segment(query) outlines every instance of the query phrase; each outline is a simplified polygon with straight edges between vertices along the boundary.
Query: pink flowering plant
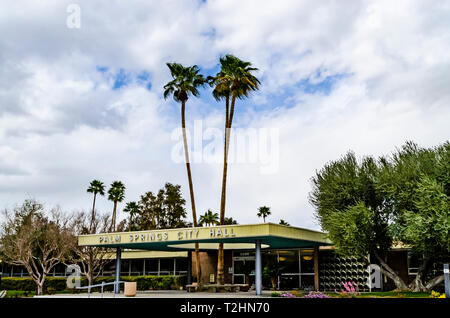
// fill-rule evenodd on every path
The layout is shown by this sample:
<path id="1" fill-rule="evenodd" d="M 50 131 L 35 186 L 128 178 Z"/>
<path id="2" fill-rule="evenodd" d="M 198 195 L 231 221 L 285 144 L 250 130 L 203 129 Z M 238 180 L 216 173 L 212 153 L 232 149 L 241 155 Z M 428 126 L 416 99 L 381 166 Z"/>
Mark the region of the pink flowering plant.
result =
<path id="1" fill-rule="evenodd" d="M 306 295 L 301 298 L 330 298 L 329 296 L 319 291 L 318 292 L 312 291 L 310 291 L 309 294 Z"/>
<path id="2" fill-rule="evenodd" d="M 291 293 L 284 293 L 280 295 L 282 296 L 280 297 L 289 298 L 296 298 L 296 296 Z"/>
<path id="3" fill-rule="evenodd" d="M 355 282 L 342 282 L 342 284 L 344 287 L 345 288 L 341 289 L 341 292 L 338 292 L 335 288 L 335 292 L 339 294 L 344 297 L 355 297 L 360 294 L 358 286 Z"/>

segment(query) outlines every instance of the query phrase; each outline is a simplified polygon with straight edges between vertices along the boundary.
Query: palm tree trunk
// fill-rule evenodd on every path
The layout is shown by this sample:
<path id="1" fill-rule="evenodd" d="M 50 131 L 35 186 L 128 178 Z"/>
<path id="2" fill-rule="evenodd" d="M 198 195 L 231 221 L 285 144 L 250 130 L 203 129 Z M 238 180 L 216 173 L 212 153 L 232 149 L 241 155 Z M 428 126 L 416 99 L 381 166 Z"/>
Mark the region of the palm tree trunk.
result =
<path id="1" fill-rule="evenodd" d="M 130 215 L 129 224 L 128 231 L 131 231 L 132 215 L 132 213 L 130 210 Z"/>
<path id="2" fill-rule="evenodd" d="M 92 213 L 90 222 L 89 233 L 92 233 L 92 229 L 93 223 L 95 216 L 95 206 L 96 198 L 96 194 L 94 191 L 94 197 L 93 202 Z"/>
<path id="3" fill-rule="evenodd" d="M 97 195 L 98 194 L 94 192 L 94 202 L 92 204 L 92 209 L 91 222 L 89 224 L 89 233 L 92 233 L 92 226 L 94 222 L 95 214 L 95 199 Z"/>
<path id="4" fill-rule="evenodd" d="M 111 229 L 113 233 L 115 231 L 116 215 L 117 201 L 114 201 L 113 213 L 112 218 L 112 220 Z"/>
<path id="5" fill-rule="evenodd" d="M 221 198 L 220 211 L 220 225 L 223 225 L 225 220 L 226 191 L 227 172 L 228 164 L 228 153 L 230 141 L 231 128 L 232 124 L 232 120 L 234 113 L 234 109 L 236 97 L 234 93 L 233 94 L 231 104 L 231 110 L 229 110 L 229 97 L 226 97 L 226 114 L 225 125 L 224 148 L 224 162 L 222 182 Z M 224 254 L 223 243 L 219 243 L 218 254 L 217 276 L 217 280 L 219 284 L 224 284 Z"/>
<path id="6" fill-rule="evenodd" d="M 190 195 L 191 206 L 192 210 L 193 222 L 194 227 L 198 227 L 196 213 L 194 193 L 190 164 L 188 148 L 186 133 L 185 118 L 185 105 L 186 101 L 184 99 L 182 102 L 181 112 L 182 124 L 183 141 L 185 157 L 188 179 Z M 196 268 L 197 283 L 200 287 L 201 284 L 201 271 L 199 251 L 199 244 L 195 243 Z"/>

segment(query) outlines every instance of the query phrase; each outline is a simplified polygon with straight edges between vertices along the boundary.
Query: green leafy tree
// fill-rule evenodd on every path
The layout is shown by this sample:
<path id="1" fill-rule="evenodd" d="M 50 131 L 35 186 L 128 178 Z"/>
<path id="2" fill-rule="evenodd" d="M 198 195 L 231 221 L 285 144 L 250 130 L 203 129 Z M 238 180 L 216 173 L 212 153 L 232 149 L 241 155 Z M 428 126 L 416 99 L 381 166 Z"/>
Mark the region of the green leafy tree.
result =
<path id="1" fill-rule="evenodd" d="M 428 290 L 443 280 L 443 275 L 431 278 L 424 285 L 423 280 L 427 275 L 427 263 L 449 254 L 448 235 L 449 229 L 448 225 L 449 211 L 447 207 L 448 193 L 444 192 L 448 185 L 448 173 L 445 167 L 449 167 L 449 148 L 448 143 L 436 148 L 422 149 L 412 143 L 408 143 L 389 157 L 381 157 L 377 160 L 372 157 L 363 157 L 359 163 L 353 153 L 349 153 L 339 160 L 328 163 L 312 179 L 313 188 L 309 199 L 316 209 L 316 217 L 335 245 L 340 254 L 362 257 L 372 255 L 379 261 L 383 274 L 392 279 L 398 290 Z M 407 285 L 385 261 L 385 256 L 395 242 L 402 242 L 410 245 L 413 251 L 423 254 L 424 262 L 412 284 Z"/>
<path id="2" fill-rule="evenodd" d="M 191 226 L 185 219 L 187 215 L 185 208 L 186 200 L 182 197 L 180 185 L 174 185 L 170 183 L 166 183 L 164 188 L 159 190 L 156 196 L 151 192 L 148 192 L 143 195 L 138 203 L 139 207 L 139 214 L 135 219 L 133 226 L 138 230 L 160 229 L 188 227 Z"/>
<path id="3" fill-rule="evenodd" d="M 235 109 L 236 99 L 243 99 L 248 97 L 250 92 L 258 90 L 260 82 L 252 73 L 259 69 L 252 67 L 251 63 L 240 59 L 230 54 L 220 58 L 221 69 L 216 76 L 207 78 L 208 83 L 213 87 L 213 97 L 218 101 L 225 101 L 225 123 L 224 146 L 224 161 L 222 181 L 221 199 L 220 208 L 220 224 L 223 225 L 225 220 L 226 186 L 228 171 L 228 153 L 230 141 L 230 136 Z M 219 283 L 223 284 L 224 280 L 224 264 L 223 243 L 219 243 L 217 273 L 217 278 Z"/>
<path id="4" fill-rule="evenodd" d="M 186 200 L 183 198 L 180 185 L 174 185 L 170 183 L 166 183 L 164 187 L 164 204 L 166 219 L 167 228 L 178 228 L 187 227 L 190 225 L 185 219 L 187 215 L 185 207 Z"/>
<path id="5" fill-rule="evenodd" d="M 290 226 L 290 224 L 286 221 L 282 219 L 281 218 L 279 224 L 281 225 Z"/>
<path id="6" fill-rule="evenodd" d="M 272 214 L 271 213 L 270 207 L 264 206 L 261 207 L 259 207 L 258 210 L 257 216 L 263 218 L 263 222 L 265 223 L 265 218 Z"/>
<path id="7" fill-rule="evenodd" d="M 324 230 L 328 232 L 329 237 L 336 247 L 339 254 L 363 257 L 373 254 L 381 264 L 381 271 L 394 281 L 398 289 L 403 290 L 408 289 L 405 283 L 384 261 L 384 257 L 391 247 L 393 240 L 392 234 L 389 230 L 389 222 L 392 212 L 392 205 L 387 203 L 383 195 L 377 189 L 377 185 L 380 174 L 380 168 L 373 157 L 364 157 L 359 165 L 354 153 L 350 152 L 342 158 L 327 164 L 316 175 L 312 180 L 314 188 L 310 194 L 310 201 L 316 208 L 316 216 Z"/>
<path id="8" fill-rule="evenodd" d="M 97 194 L 101 195 L 102 197 L 105 193 L 105 188 L 103 182 L 102 182 L 98 180 L 92 180 L 87 190 L 88 193 L 92 193 L 94 194 L 91 218 L 89 229 L 91 232 L 93 225 L 93 224 L 95 217 L 95 210 L 96 198 Z"/>
<path id="9" fill-rule="evenodd" d="M 123 201 L 125 197 L 125 187 L 123 183 L 119 181 L 114 181 L 111 185 L 109 190 L 108 191 L 108 199 L 114 203 L 111 223 L 111 227 L 110 231 L 114 232 L 116 229 L 116 221 L 117 207 L 117 203 Z"/>
<path id="10" fill-rule="evenodd" d="M 444 193 L 444 187 L 434 179 L 424 176 L 418 185 L 414 202 L 416 210 L 406 211 L 403 218 L 405 223 L 401 233 L 402 240 L 412 245 L 417 252 L 422 255 L 422 262 L 419 268 L 419 273 L 415 278 L 412 285 L 413 291 L 425 291 L 429 290 L 434 286 L 443 281 L 443 275 L 437 276 L 425 283 L 427 272 L 427 268 L 431 260 L 448 256 L 450 252 L 450 197 Z"/>
<path id="11" fill-rule="evenodd" d="M 387 200 L 393 207 L 393 221 L 392 231 L 395 241 L 401 241 L 413 247 L 413 252 L 421 256 L 421 261 L 417 275 L 409 287 L 414 291 L 422 291 L 429 290 L 444 279 L 443 275 L 431 276 L 431 266 L 433 262 L 444 262 L 450 260 L 450 241 L 448 233 L 450 232 L 450 210 L 447 205 L 450 197 L 450 143 L 448 142 L 436 147 L 428 148 L 423 148 L 412 142 L 408 142 L 393 154 L 391 158 L 383 159 L 383 177 L 380 183 L 380 188 L 387 194 Z"/>
<path id="12" fill-rule="evenodd" d="M 181 123 L 182 129 L 184 150 L 189 187 L 193 221 L 194 228 L 198 226 L 195 204 L 194 192 L 191 172 L 188 147 L 186 134 L 185 111 L 186 103 L 190 95 L 197 97 L 199 96 L 198 88 L 206 84 L 203 76 L 199 73 L 199 69 L 197 65 L 186 67 L 178 63 L 166 63 L 171 73 L 172 80 L 164 86 L 164 99 L 168 98 L 171 94 L 175 101 L 181 103 Z M 200 278 L 201 276 L 200 272 L 201 270 L 200 265 L 199 248 L 198 243 L 195 244 L 196 266 L 196 272 L 197 282 L 201 284 Z"/>
<path id="13" fill-rule="evenodd" d="M 199 224 L 203 226 L 204 225 L 210 226 L 219 224 L 219 218 L 218 213 L 213 213 L 212 210 L 208 209 L 206 213 L 205 211 L 205 214 L 200 216 Z"/>

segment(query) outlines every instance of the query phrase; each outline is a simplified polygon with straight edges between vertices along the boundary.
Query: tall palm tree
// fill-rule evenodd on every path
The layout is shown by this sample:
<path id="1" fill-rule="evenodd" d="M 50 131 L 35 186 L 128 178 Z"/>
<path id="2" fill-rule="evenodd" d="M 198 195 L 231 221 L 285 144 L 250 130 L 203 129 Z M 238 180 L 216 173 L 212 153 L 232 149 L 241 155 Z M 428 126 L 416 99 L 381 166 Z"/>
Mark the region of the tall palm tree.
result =
<path id="1" fill-rule="evenodd" d="M 108 191 L 108 198 L 109 200 L 114 202 L 113 212 L 110 231 L 115 231 L 116 219 L 117 203 L 123 201 L 125 192 L 125 187 L 123 183 L 119 181 L 114 181 L 111 185 L 109 190 Z"/>
<path id="2" fill-rule="evenodd" d="M 217 101 L 225 100 L 225 125 L 224 148 L 224 160 L 220 209 L 220 224 L 223 225 L 225 221 L 226 186 L 228 163 L 228 153 L 230 141 L 230 136 L 234 114 L 236 99 L 243 99 L 249 96 L 250 92 L 258 90 L 260 81 L 251 73 L 259 69 L 252 67 L 251 62 L 246 62 L 232 55 L 229 54 L 220 58 L 221 70 L 216 76 L 207 78 L 209 84 L 214 87 L 213 92 L 213 96 Z M 224 264 L 223 243 L 219 243 L 217 273 L 218 282 L 223 284 L 224 280 Z"/>
<path id="3" fill-rule="evenodd" d="M 138 215 L 140 211 L 140 209 L 139 204 L 134 201 L 130 201 L 132 202 L 128 202 L 123 210 L 123 212 L 129 213 L 129 220 L 128 231 L 131 231 L 132 229 L 132 225 L 134 216 Z"/>
<path id="4" fill-rule="evenodd" d="M 95 180 L 91 181 L 89 186 L 87 190 L 88 193 L 92 193 L 94 194 L 92 212 L 89 229 L 90 234 L 92 231 L 93 221 L 95 217 L 95 211 L 96 195 L 98 194 L 103 196 L 105 193 L 105 188 L 103 182 L 102 182 L 98 180 Z"/>
<path id="5" fill-rule="evenodd" d="M 205 79 L 199 72 L 199 69 L 197 65 L 186 67 L 178 63 L 166 63 L 171 73 L 172 80 L 164 86 L 164 98 L 166 99 L 172 94 L 174 101 L 181 103 L 181 123 L 182 129 L 184 150 L 189 187 L 193 221 L 193 226 L 198 227 L 195 205 L 194 191 L 190 166 L 189 154 L 186 135 L 185 112 L 186 103 L 190 95 L 197 97 L 199 96 L 198 88 L 206 84 Z M 196 265 L 196 273 L 197 283 L 201 286 L 201 274 L 199 250 L 199 246 L 197 242 L 195 245 Z"/>
<path id="6" fill-rule="evenodd" d="M 263 222 L 265 223 L 265 218 L 270 215 L 271 215 L 270 207 L 264 206 L 260 207 L 259 206 L 257 216 L 263 218 Z"/>
<path id="7" fill-rule="evenodd" d="M 199 223 L 201 225 L 205 225 L 209 226 L 218 224 L 219 222 L 219 218 L 218 213 L 213 213 L 209 208 L 206 213 L 205 211 L 205 214 L 200 216 Z"/>

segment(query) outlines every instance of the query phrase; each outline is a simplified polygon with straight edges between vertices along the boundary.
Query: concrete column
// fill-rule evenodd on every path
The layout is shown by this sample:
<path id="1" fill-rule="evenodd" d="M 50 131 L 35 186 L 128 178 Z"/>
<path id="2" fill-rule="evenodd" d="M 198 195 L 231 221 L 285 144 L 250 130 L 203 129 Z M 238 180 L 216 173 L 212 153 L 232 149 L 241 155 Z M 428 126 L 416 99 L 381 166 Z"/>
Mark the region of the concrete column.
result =
<path id="1" fill-rule="evenodd" d="M 260 240 L 256 240 L 256 244 L 255 245 L 256 249 L 255 266 L 255 277 L 256 295 L 261 295 L 262 293 L 262 272 L 261 251 L 261 242 Z"/>
<path id="2" fill-rule="evenodd" d="M 187 262 L 187 283 L 188 285 L 192 284 L 192 251 L 188 251 Z"/>
<path id="3" fill-rule="evenodd" d="M 120 280 L 121 264 L 121 248 L 117 248 L 116 251 L 116 276 L 115 280 L 117 283 L 117 284 L 114 285 L 114 292 L 115 294 L 119 294 L 120 292 L 120 286 L 118 283 Z"/>

